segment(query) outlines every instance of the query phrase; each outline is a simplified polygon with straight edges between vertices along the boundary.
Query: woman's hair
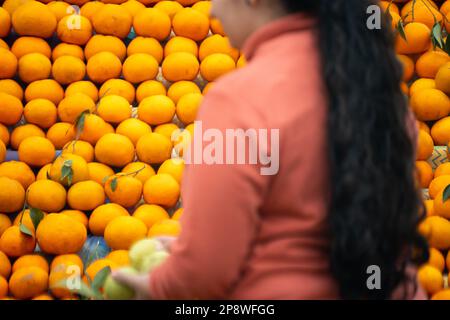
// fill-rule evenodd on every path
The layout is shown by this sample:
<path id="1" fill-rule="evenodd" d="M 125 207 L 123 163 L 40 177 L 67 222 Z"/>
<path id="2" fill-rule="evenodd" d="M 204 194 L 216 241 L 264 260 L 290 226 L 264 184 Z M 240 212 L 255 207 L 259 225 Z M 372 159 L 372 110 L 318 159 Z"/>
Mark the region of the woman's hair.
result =
<path id="1" fill-rule="evenodd" d="M 381 29 L 370 30 L 366 23 L 369 17 L 367 8 L 379 2 L 371 0 L 282 0 L 289 12 L 310 11 L 318 17 L 319 39 L 324 79 L 328 93 L 329 108 L 328 125 L 328 143 L 331 171 L 331 198 L 329 211 L 331 240 L 330 264 L 333 274 L 339 285 L 342 299 L 390 299 L 395 288 L 415 280 L 408 277 L 406 270 L 408 264 L 425 262 L 428 258 L 427 242 L 418 233 L 417 227 L 424 213 L 420 190 L 415 181 L 415 147 L 412 139 L 414 128 L 407 125 L 408 113 L 407 101 L 401 90 L 402 69 L 394 50 L 394 34 L 387 25 L 391 23 L 381 10 L 383 24 Z M 381 273 L 381 290 L 368 290 L 367 281 L 371 275 L 367 268 L 373 265 L 379 266 Z"/>

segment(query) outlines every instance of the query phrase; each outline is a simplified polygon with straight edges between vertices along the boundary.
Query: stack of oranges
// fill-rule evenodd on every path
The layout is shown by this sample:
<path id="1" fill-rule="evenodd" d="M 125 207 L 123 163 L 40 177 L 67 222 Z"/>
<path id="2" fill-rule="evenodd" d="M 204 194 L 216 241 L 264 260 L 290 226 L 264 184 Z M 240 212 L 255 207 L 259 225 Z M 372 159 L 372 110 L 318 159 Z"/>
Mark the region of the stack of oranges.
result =
<path id="1" fill-rule="evenodd" d="M 393 25 L 398 31 L 396 46 L 398 57 L 404 68 L 402 89 L 409 98 L 410 108 L 417 118 L 418 132 L 417 159 L 416 163 L 418 183 L 424 190 L 424 199 L 426 211 L 426 217 L 418 229 L 427 239 L 430 245 L 430 257 L 428 262 L 418 270 L 418 279 L 421 285 L 432 299 L 450 299 L 448 276 L 450 269 L 450 200 L 447 200 L 447 187 L 450 183 L 450 166 L 448 150 L 450 139 L 450 58 L 448 51 L 450 39 L 445 39 L 450 32 L 450 1 L 442 1 L 422 0 L 420 1 L 381 1 L 382 7 L 390 13 Z"/>
<path id="2" fill-rule="evenodd" d="M 0 298 L 33 299 L 74 299 L 74 294 L 59 284 L 74 272 L 81 277 L 93 279 L 102 268 L 126 265 L 127 251 L 133 243 L 143 238 L 162 235 L 177 236 L 180 231 L 179 219 L 182 213 L 179 201 L 184 162 L 176 157 L 186 145 L 187 139 L 171 139 L 175 135 L 191 133 L 203 95 L 210 89 L 215 80 L 245 63 L 239 51 L 231 47 L 219 21 L 209 16 L 211 1 L 186 0 L 168 1 L 129 0 L 101 1 L 71 0 L 63 1 L 5 0 L 0 12 Z M 107 257 L 84 265 L 78 254 L 90 235 L 103 237 L 112 251 Z"/>

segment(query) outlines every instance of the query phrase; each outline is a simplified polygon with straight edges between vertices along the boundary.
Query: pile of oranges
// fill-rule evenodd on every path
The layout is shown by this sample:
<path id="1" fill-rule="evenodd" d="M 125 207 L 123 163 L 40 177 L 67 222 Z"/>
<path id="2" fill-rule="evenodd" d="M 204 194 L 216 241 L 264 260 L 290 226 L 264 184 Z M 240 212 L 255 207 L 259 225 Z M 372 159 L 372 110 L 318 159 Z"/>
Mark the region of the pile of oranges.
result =
<path id="1" fill-rule="evenodd" d="M 104 267 L 114 268 L 128 264 L 128 250 L 133 243 L 143 238 L 163 235 L 176 236 L 180 233 L 179 219 L 183 211 L 179 200 L 184 164 L 179 157 L 189 141 L 200 102 L 217 78 L 246 63 L 239 51 L 231 47 L 219 21 L 209 16 L 211 1 L 185 0 L 169 1 L 147 0 L 62 1 L 6 0 L 0 10 L 0 298 L 31 299 L 75 299 L 75 295 L 60 283 L 71 274 L 68 270 L 75 267 L 85 281 L 90 280 Z M 78 254 L 90 236 L 103 237 L 112 252 L 106 257 L 84 264 Z"/>
<path id="2" fill-rule="evenodd" d="M 447 200 L 450 182 L 450 166 L 448 150 L 450 139 L 450 71 L 450 39 L 445 39 L 450 32 L 450 1 L 418 0 L 414 1 L 381 1 L 382 7 L 390 13 L 393 25 L 398 31 L 396 46 L 398 57 L 404 68 L 402 90 L 408 95 L 410 107 L 417 119 L 418 131 L 417 159 L 416 163 L 418 183 L 424 190 L 424 199 L 426 211 L 426 217 L 419 227 L 419 231 L 426 237 L 430 245 L 430 260 L 418 270 L 418 280 L 431 299 L 450 300 L 450 293 L 448 275 L 450 268 L 450 200 Z"/>

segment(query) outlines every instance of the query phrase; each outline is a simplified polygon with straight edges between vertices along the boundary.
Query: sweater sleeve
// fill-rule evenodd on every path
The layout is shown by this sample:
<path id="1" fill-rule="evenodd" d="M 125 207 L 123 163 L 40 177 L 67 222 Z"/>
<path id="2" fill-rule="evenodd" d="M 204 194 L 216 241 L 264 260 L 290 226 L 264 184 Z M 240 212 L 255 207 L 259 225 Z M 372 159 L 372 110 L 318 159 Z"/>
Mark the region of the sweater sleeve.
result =
<path id="1" fill-rule="evenodd" d="M 267 182 L 266 177 L 261 176 L 258 165 L 200 164 L 191 164 L 186 166 L 182 190 L 184 213 L 181 221 L 182 229 L 180 236 L 173 245 L 170 257 L 151 274 L 150 284 L 152 299 L 218 299 L 226 297 L 240 277 L 245 260 L 251 253 L 252 244 L 258 229 L 259 219 L 258 212 L 261 205 Z M 235 101 L 225 93 L 212 90 L 205 99 L 199 117 L 204 132 L 211 128 L 225 137 L 225 129 L 241 128 L 246 130 L 249 124 L 236 115 L 237 110 L 248 107 L 241 101 Z M 212 142 L 202 142 L 204 148 Z"/>

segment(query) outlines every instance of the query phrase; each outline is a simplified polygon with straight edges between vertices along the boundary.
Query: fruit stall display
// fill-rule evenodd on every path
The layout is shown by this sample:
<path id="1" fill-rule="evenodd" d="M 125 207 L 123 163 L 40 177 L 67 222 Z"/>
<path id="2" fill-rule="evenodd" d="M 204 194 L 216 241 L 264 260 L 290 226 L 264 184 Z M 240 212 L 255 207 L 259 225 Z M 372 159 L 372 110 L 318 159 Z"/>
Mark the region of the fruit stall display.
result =
<path id="1" fill-rule="evenodd" d="M 184 164 L 180 158 L 193 133 L 193 123 L 203 96 L 220 76 L 245 65 L 245 59 L 238 50 L 231 47 L 219 21 L 209 16 L 211 1 L 186 0 L 166 1 L 150 0 L 58 1 L 4 0 L 0 13 L 0 299 L 129 299 L 134 295 L 129 289 L 113 281 L 109 275 L 111 270 L 121 268 L 130 273 L 149 272 L 168 256 L 164 246 L 152 237 L 178 235 L 180 231 L 179 219 L 183 211 L 180 200 L 180 186 Z M 420 229 L 432 245 L 430 261 L 419 270 L 419 280 L 430 296 L 442 299 L 450 298 L 445 272 L 450 268 L 450 206 L 449 198 L 450 170 L 446 147 L 450 140 L 450 69 L 449 46 L 446 35 L 450 28 L 450 1 L 415 0 L 411 1 L 381 1 L 382 10 L 390 14 L 397 36 L 396 50 L 405 70 L 402 88 L 409 98 L 420 128 L 417 163 L 419 181 L 424 191 L 427 216 Z M 77 289 L 68 288 L 74 274 L 82 279 Z"/>
<path id="2" fill-rule="evenodd" d="M 184 164 L 180 157 L 190 139 L 199 104 L 216 79 L 246 63 L 238 50 L 231 47 L 220 23 L 209 16 L 211 1 L 181 0 L 176 1 L 130 0 L 87 1 L 83 0 L 59 1 L 5 0 L 0 11 L 0 299 L 52 299 L 103 298 L 99 290 L 105 283 L 107 298 L 117 298 L 113 292 L 119 286 L 108 276 L 109 270 L 127 266 L 133 272 L 148 271 L 168 255 L 152 236 L 177 236 L 180 231 L 179 219 L 182 214 L 180 188 Z M 78 275 L 83 279 L 75 291 L 65 285 L 70 276 Z M 142 253 L 146 254 L 147 261 L 142 261 Z"/>

